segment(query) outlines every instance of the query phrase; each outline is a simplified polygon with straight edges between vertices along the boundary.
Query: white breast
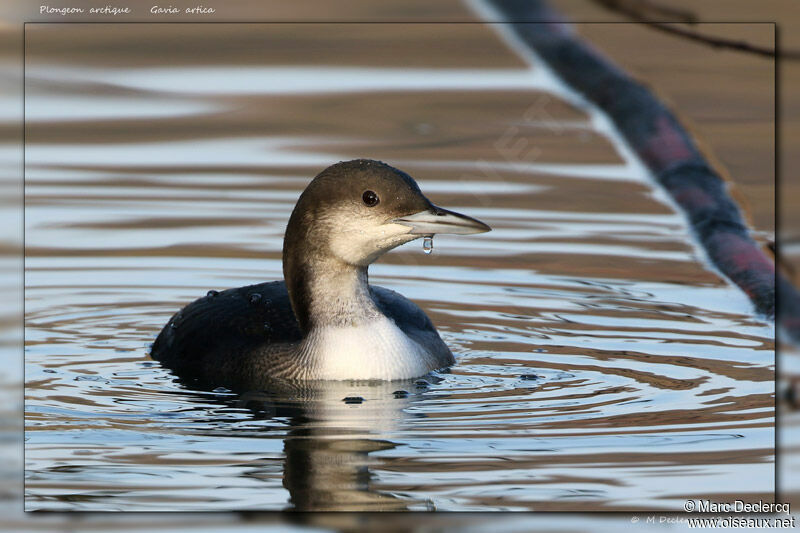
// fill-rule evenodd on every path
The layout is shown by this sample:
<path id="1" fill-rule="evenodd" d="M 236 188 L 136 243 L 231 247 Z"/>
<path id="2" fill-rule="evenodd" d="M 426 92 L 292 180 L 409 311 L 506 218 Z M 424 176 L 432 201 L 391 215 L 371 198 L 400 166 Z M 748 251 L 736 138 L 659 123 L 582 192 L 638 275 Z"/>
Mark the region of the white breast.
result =
<path id="1" fill-rule="evenodd" d="M 313 331 L 304 341 L 304 348 L 313 360 L 314 379 L 342 380 L 390 380 L 407 379 L 421 376 L 434 369 L 433 357 L 421 346 L 400 330 L 391 319 L 382 316 L 356 326 L 323 327 Z"/>

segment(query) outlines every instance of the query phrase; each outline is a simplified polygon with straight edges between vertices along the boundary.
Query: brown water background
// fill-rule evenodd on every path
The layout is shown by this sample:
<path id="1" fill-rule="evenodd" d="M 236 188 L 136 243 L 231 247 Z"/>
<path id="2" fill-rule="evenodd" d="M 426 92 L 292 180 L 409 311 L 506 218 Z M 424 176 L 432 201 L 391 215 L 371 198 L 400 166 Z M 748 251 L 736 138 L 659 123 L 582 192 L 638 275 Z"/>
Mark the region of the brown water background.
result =
<path id="1" fill-rule="evenodd" d="M 688 43 L 633 24 L 626 25 L 628 32 L 604 31 L 603 26 L 619 28 L 619 24 L 609 25 L 578 25 L 577 30 L 650 85 L 675 106 L 726 165 L 741 192 L 743 180 L 751 180 L 757 193 L 761 179 L 769 191 L 771 179 L 769 160 L 773 140 L 760 128 L 757 135 L 750 134 L 757 121 L 773 119 L 770 115 L 748 112 L 755 105 L 760 106 L 766 92 L 755 74 L 763 63 L 743 56 Z M 20 279 L 15 234 L 20 231 L 21 211 L 16 206 L 21 195 L 17 180 L 21 147 L 15 144 L 20 137 L 21 103 L 21 62 L 16 53 L 21 50 L 21 20 L 47 20 L 33 15 L 35 6 L 12 2 L 0 6 L 0 13 L 5 23 L 0 29 L 3 56 L 0 98 L 3 106 L 3 167 L 7 176 L 0 180 L 3 222 L 2 286 L 8 299 L 3 300 L 0 351 L 6 357 L 2 371 L 2 448 L 8 460 L 1 471 L 2 506 L 9 530 L 64 528 L 67 521 L 71 530 L 135 528 L 156 528 L 160 530 L 204 530 L 264 528 L 273 519 L 262 515 L 242 521 L 237 515 L 85 515 L 55 515 L 18 517 L 21 462 L 20 426 L 21 406 L 21 367 L 18 348 L 21 337 L 18 299 Z M 328 3 L 277 4 L 231 0 L 220 9 L 218 20 L 267 19 L 302 20 L 478 20 L 458 2 L 403 2 L 402 6 L 387 2 L 365 4 L 357 1 L 337 4 L 333 11 Z M 547 523 L 552 530 L 619 529 L 626 525 L 636 528 L 646 527 L 643 521 L 632 526 L 630 516 L 527 515 L 519 518 L 473 513 L 466 515 L 420 515 L 392 523 L 406 527 L 488 527 L 500 531 L 527 531 Z M 713 3 L 699 4 L 680 0 L 674 3 L 699 12 L 704 20 L 745 22 L 777 17 L 784 46 L 794 47 L 798 33 L 791 30 L 794 3 L 789 0 L 777 0 L 760 3 L 732 0 L 722 8 Z M 782 164 L 790 171 L 796 152 L 790 149 L 792 140 L 797 138 L 796 115 L 792 88 L 800 68 L 789 62 L 781 68 Z M 784 452 L 780 464 L 784 490 L 796 489 L 791 473 L 797 470 L 797 425 L 792 426 L 792 413 L 782 409 Z M 785 239 L 798 229 L 791 222 L 799 211 L 791 208 L 798 197 L 790 192 L 796 184 L 785 171 L 781 195 L 784 242 L 783 257 L 791 260 L 796 249 Z M 584 0 L 557 0 L 557 4 L 576 20 L 625 20 Z M 306 519 L 323 527 L 363 528 L 378 521 L 386 528 L 383 517 L 328 515 L 317 518 L 305 514 Z M 758 201 L 747 191 L 744 204 L 755 220 L 771 220 L 771 204 Z M 791 356 L 782 358 L 781 373 L 798 374 Z M 734 25 L 726 25 L 729 38 L 740 35 Z M 488 31 L 481 36 L 487 43 L 497 37 Z M 448 51 L 451 56 L 459 55 L 458 47 Z M 437 253 L 442 251 L 437 239 Z"/>
<path id="2" fill-rule="evenodd" d="M 500 27 L 467 24 L 79 25 L 28 25 L 26 36 L 26 508 L 30 510 L 428 509 L 449 510 L 680 509 L 684 499 L 720 496 L 770 501 L 774 487 L 774 331 L 753 313 L 746 298 L 712 271 L 692 242 L 685 224 L 599 115 L 579 101 L 532 58 L 516 53 Z M 392 386 L 331 386 L 308 397 L 238 398 L 224 391 L 208 394 L 185 389 L 147 356 L 147 346 L 174 310 L 207 291 L 280 278 L 280 245 L 286 218 L 309 178 L 329 163 L 355 157 L 381 158 L 411 173 L 434 202 L 482 218 L 495 229 L 485 236 L 437 239 L 431 257 L 412 244 L 391 253 L 371 268 L 371 282 L 395 289 L 416 301 L 428 312 L 460 360 L 452 370 L 422 384 L 408 384 L 409 398 L 394 399 Z M 367 399 L 362 405 L 343 404 L 340 399 L 354 394 Z"/>

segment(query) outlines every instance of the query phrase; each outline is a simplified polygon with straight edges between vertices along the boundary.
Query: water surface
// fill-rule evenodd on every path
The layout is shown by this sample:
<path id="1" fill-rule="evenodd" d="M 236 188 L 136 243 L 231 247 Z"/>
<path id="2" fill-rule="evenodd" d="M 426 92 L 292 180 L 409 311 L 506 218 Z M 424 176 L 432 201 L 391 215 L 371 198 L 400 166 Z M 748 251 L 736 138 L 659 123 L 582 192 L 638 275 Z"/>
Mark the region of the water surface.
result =
<path id="1" fill-rule="evenodd" d="M 379 46 L 370 55 L 356 36 L 380 42 L 405 39 L 403 25 L 387 25 L 378 36 L 367 26 L 349 27 L 345 42 L 341 25 L 246 25 L 235 31 L 241 48 L 222 47 L 200 59 L 174 48 L 157 63 L 106 26 L 29 25 L 26 88 L 26 508 L 30 510 L 227 510 L 231 509 L 502 510 L 680 509 L 689 496 L 771 500 L 774 462 L 774 334 L 770 325 L 754 314 L 747 299 L 710 269 L 688 234 L 686 225 L 607 124 L 532 60 L 505 49 L 494 64 L 479 54 L 449 66 L 436 54 L 425 64 L 425 49 L 469 40 L 458 25 L 425 25 L 438 39 L 417 41 L 422 56 L 392 55 Z M 175 310 L 207 292 L 280 278 L 282 234 L 295 200 L 313 175 L 332 162 L 358 157 L 382 159 L 411 173 L 434 203 L 481 218 L 494 228 L 490 234 L 462 237 L 437 236 L 433 254 L 425 255 L 421 240 L 393 251 L 370 269 L 371 282 L 399 291 L 425 308 L 459 360 L 451 370 L 406 383 L 340 384 L 245 394 L 191 390 L 147 356 L 150 343 Z M 229 42 L 233 25 L 158 25 L 150 38 Z M 297 36 L 299 48 L 238 61 L 237 51 L 273 32 Z M 119 54 L 113 67 L 106 64 L 83 43 L 103 43 Z M 338 43 L 338 61 L 316 54 Z"/>

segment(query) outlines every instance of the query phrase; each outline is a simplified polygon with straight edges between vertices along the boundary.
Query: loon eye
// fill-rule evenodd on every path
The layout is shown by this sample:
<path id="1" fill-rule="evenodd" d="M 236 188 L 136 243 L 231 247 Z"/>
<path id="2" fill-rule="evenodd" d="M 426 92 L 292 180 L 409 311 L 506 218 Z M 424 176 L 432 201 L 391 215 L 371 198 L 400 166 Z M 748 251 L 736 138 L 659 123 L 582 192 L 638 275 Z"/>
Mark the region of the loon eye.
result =
<path id="1" fill-rule="evenodd" d="M 378 195 L 374 191 L 368 190 L 363 193 L 362 197 L 363 203 L 369 207 L 373 207 L 377 205 L 380 201 Z"/>

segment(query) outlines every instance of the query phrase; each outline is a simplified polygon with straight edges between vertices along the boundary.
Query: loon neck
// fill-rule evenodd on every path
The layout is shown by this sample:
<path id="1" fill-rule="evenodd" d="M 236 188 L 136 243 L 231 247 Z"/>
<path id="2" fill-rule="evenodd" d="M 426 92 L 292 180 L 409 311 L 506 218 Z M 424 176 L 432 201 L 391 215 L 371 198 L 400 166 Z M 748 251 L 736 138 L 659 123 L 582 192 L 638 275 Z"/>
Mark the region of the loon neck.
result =
<path id="1" fill-rule="evenodd" d="M 382 316 L 370 294 L 368 279 L 368 267 L 351 265 L 332 258 L 317 258 L 300 261 L 284 261 L 284 273 L 293 311 L 303 332 L 307 334 L 314 329 L 330 326 L 356 326 Z"/>

